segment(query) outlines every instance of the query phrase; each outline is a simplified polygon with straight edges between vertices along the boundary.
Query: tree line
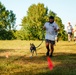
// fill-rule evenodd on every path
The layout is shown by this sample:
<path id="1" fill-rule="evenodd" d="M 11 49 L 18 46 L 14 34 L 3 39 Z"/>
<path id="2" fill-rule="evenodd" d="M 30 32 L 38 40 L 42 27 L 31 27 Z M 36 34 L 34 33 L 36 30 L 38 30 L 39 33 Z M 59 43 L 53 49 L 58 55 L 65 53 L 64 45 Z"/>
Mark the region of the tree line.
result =
<path id="1" fill-rule="evenodd" d="M 53 16 L 55 17 L 55 21 L 58 25 L 60 29 L 59 33 L 58 34 L 59 39 L 62 40 L 67 40 L 67 34 L 65 30 L 64 31 L 64 26 L 60 17 L 58 17 L 56 13 L 51 10 L 48 10 L 48 7 L 45 7 L 43 3 L 33 4 L 28 8 L 27 15 L 23 17 L 21 24 L 19 24 L 23 27 L 19 30 L 16 30 L 16 24 L 15 26 L 16 20 L 16 14 L 14 14 L 12 10 L 8 11 L 10 10 L 6 10 L 5 6 L 0 2 L 0 40 L 11 40 L 15 39 L 26 40 L 42 40 L 44 38 L 45 32 L 42 28 L 45 22 L 48 21 L 48 17 L 52 15 Z"/>

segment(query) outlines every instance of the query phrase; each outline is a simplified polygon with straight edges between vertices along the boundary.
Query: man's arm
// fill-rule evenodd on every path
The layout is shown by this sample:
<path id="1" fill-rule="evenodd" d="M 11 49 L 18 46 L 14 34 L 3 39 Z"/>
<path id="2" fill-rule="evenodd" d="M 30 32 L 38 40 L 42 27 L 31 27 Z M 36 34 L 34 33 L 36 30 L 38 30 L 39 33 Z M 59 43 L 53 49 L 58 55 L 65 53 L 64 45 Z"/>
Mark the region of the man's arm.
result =
<path id="1" fill-rule="evenodd" d="M 57 32 L 60 30 L 58 25 L 55 25 L 57 26 L 53 29 Z"/>
<path id="2" fill-rule="evenodd" d="M 47 27 L 43 26 L 43 29 L 46 30 L 46 28 Z"/>

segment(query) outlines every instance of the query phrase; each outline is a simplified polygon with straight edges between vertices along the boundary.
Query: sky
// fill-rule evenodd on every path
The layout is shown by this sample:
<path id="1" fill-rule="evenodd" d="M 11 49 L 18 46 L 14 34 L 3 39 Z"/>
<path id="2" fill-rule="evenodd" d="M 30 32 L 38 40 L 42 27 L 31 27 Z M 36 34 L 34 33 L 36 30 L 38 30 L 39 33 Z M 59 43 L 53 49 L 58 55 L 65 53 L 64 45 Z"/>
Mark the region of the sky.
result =
<path id="1" fill-rule="evenodd" d="M 76 23 L 76 0 L 0 0 L 1 3 L 5 6 L 7 10 L 12 10 L 15 15 L 16 13 L 16 19 L 17 17 L 16 21 L 17 29 L 18 29 L 22 28 L 18 25 L 22 23 L 21 22 L 23 18 L 23 17 L 27 15 L 28 8 L 33 4 L 43 3 L 46 8 L 47 6 L 49 10 L 51 10 L 57 14 L 57 16 L 61 18 L 63 25 L 64 23 L 65 29 L 66 30 L 68 23 L 69 21 L 73 27 Z"/>

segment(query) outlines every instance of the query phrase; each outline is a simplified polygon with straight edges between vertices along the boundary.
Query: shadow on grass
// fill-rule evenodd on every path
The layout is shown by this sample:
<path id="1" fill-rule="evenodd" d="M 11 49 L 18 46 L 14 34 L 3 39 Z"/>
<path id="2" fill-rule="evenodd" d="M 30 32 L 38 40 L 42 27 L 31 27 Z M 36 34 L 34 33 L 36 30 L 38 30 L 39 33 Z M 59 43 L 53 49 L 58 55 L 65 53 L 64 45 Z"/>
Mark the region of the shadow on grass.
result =
<path id="1" fill-rule="evenodd" d="M 76 54 L 74 53 L 75 54 L 69 53 L 54 53 L 54 56 L 50 59 L 53 61 L 54 65 L 54 66 L 53 70 L 50 71 L 47 65 L 47 61 L 46 56 L 43 54 L 38 55 L 40 56 L 36 56 L 31 58 L 26 56 L 27 55 L 21 56 L 11 56 L 9 59 L 9 64 L 14 63 L 12 64 L 19 62 L 17 63 L 22 62 L 23 64 L 23 65 L 27 66 L 22 70 L 17 72 L 13 72 L 13 70 L 11 74 L 9 71 L 9 74 L 14 75 L 76 75 Z M 28 70 L 27 64 L 29 64 L 29 68 Z M 33 65 L 36 64 L 35 67 L 35 68 L 31 65 Z M 40 66 L 41 64 L 45 66 L 42 67 Z M 55 64 L 58 62 L 61 62 L 59 64 Z M 10 61 L 11 58 L 12 61 Z M 46 64 L 46 65 L 44 64 L 45 62 Z"/>
<path id="2" fill-rule="evenodd" d="M 1 53 L 11 51 L 15 49 L 0 49 L 0 53 L 3 52 Z"/>
<path id="3" fill-rule="evenodd" d="M 0 53 L 7 52 L 13 51 L 12 52 L 16 50 L 23 50 L 21 49 L 0 49 Z"/>

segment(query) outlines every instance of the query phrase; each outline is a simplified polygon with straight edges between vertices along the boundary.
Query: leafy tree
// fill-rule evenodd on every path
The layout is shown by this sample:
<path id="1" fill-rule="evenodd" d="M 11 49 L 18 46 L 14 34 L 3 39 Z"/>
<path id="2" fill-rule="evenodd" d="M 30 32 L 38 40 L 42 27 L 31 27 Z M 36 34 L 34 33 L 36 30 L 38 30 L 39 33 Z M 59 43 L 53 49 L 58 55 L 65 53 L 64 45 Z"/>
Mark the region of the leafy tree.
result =
<path id="1" fill-rule="evenodd" d="M 66 33 L 64 29 L 64 24 L 63 26 L 62 21 L 60 17 L 58 17 L 56 13 L 50 10 L 48 14 L 48 8 L 43 6 L 45 5 L 43 4 L 38 3 L 37 5 L 35 4 L 31 5 L 28 9 L 27 14 L 27 16 L 24 16 L 23 20 L 22 18 L 22 29 L 20 29 L 24 32 L 23 33 L 25 33 L 26 38 L 29 39 L 34 39 L 32 40 L 36 39 L 40 39 L 38 40 L 42 39 L 42 34 L 43 36 L 42 29 L 42 28 L 45 22 L 48 21 L 48 17 L 50 16 L 54 16 L 55 18 L 55 22 L 59 25 L 60 31 L 59 30 L 59 35 L 58 35 L 61 40 L 66 40 Z M 21 35 L 25 36 L 23 34 Z"/>
<path id="2" fill-rule="evenodd" d="M 7 40 L 14 39 L 15 38 L 13 34 L 14 32 L 13 31 L 15 27 L 15 23 L 16 19 L 15 15 L 12 10 L 8 11 L 10 10 L 6 10 L 5 6 L 0 2 L 0 39 L 4 39 L 2 40 L 9 39 Z"/>
<path id="3" fill-rule="evenodd" d="M 14 36 L 14 31 L 12 30 L 7 31 L 5 30 L 1 30 L 0 33 L 0 40 L 11 40 L 16 39 L 15 34 Z"/>
<path id="4" fill-rule="evenodd" d="M 23 30 L 19 30 L 14 33 L 16 39 L 19 40 L 27 40 L 27 38 L 25 32 Z"/>
<path id="5" fill-rule="evenodd" d="M 14 13 L 12 12 L 14 11 L 9 10 L 11 11 L 7 10 L 6 9 L 4 5 L 2 5 L 1 1 L 0 3 L 0 29 L 4 29 L 9 30 L 14 29 L 15 23 L 16 18 Z"/>
<path id="6" fill-rule="evenodd" d="M 48 16 L 54 16 L 55 18 L 56 14 L 56 13 L 50 10 L 48 14 Z"/>
<path id="7" fill-rule="evenodd" d="M 47 7 L 44 7 L 44 4 L 42 4 L 38 3 L 37 5 L 35 4 L 31 5 L 28 9 L 27 16 L 24 17 L 22 21 L 22 24 L 23 28 L 21 29 L 25 30 L 25 32 L 27 35 L 28 39 L 42 39 L 42 34 L 43 36 L 42 31 L 42 27 L 44 24 L 44 23 L 47 19 L 47 11 L 48 11 Z"/>

